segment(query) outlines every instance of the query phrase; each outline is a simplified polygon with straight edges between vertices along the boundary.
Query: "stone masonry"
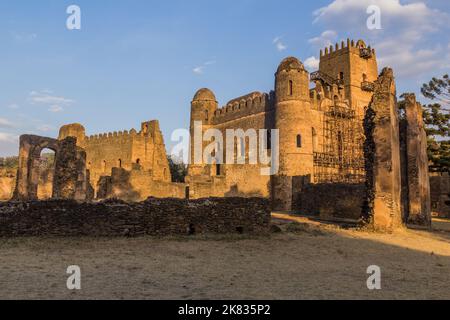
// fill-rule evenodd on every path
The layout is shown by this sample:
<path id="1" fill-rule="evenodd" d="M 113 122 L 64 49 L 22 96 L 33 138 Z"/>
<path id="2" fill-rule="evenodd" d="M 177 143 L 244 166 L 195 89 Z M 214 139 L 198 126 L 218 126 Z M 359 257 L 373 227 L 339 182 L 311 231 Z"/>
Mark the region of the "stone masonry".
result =
<path id="1" fill-rule="evenodd" d="M 74 201 L 60 200 L 25 202 L 12 202 L 0 203 L 0 237 L 55 236 L 84 236 L 99 237 L 142 236 L 146 235 L 157 236 L 204 234 L 265 234 L 269 233 L 270 215 L 270 205 L 267 200 L 259 198 L 244 199 L 240 198 L 216 199 L 208 199 L 189 201 L 174 199 L 157 199 L 151 198 L 144 202 L 136 203 L 127 203 L 122 201 L 108 200 L 98 203 L 84 203 L 80 204 Z"/>
<path id="2" fill-rule="evenodd" d="M 365 144 L 366 172 L 366 204 L 364 208 L 363 215 L 366 220 L 372 222 L 374 227 L 377 229 L 393 230 L 402 224 L 401 205 L 401 183 L 400 154 L 399 123 L 396 96 L 396 90 L 393 72 L 390 68 L 384 68 L 379 78 L 375 83 L 374 95 L 366 114 L 364 125 L 367 138 Z"/>

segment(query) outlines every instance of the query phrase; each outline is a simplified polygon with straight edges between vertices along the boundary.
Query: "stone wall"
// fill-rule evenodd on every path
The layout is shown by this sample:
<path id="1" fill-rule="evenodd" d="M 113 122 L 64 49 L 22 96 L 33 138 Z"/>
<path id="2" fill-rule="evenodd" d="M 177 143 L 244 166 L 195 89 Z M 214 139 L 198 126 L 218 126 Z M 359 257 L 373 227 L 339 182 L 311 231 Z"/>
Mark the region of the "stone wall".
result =
<path id="1" fill-rule="evenodd" d="M 303 214 L 319 216 L 322 218 L 342 218 L 358 220 L 361 218 L 361 213 L 364 202 L 365 190 L 364 184 L 348 184 L 337 183 L 333 184 L 309 184 L 304 186 L 295 204 L 298 211 Z"/>
<path id="2" fill-rule="evenodd" d="M 16 171 L 18 170 L 10 169 L 0 169 L 0 201 L 6 201 L 10 199 L 11 199 L 16 182 Z"/>
<path id="3" fill-rule="evenodd" d="M 264 234 L 269 231 L 270 219 L 270 206 L 267 200 L 256 198 L 247 199 L 239 198 L 222 199 L 212 198 L 193 201 L 170 199 L 149 199 L 144 202 L 131 204 L 120 201 L 107 200 L 101 203 L 90 203 L 78 204 L 74 201 L 66 201 L 60 200 L 36 202 L 10 202 L 0 203 L 0 237 L 55 236 L 90 236 L 94 237 L 103 236 L 107 237 L 124 236 L 142 236 L 146 235 L 157 236 L 203 234 L 209 233 L 218 234 L 246 233 L 251 234 Z"/>
<path id="4" fill-rule="evenodd" d="M 12 198 L 16 183 L 17 169 L 0 169 L 0 201 L 7 201 Z M 38 193 L 38 199 L 43 200 L 52 198 L 53 186 L 53 169 L 45 168 L 40 170 L 39 174 Z"/>
<path id="5" fill-rule="evenodd" d="M 134 202 L 142 201 L 150 197 L 163 198 L 169 197 L 183 199 L 186 197 L 186 184 L 182 183 L 174 183 L 157 180 L 154 179 L 153 176 L 146 171 L 139 169 L 129 171 L 121 168 L 112 168 L 112 176 L 104 176 L 99 180 L 97 196 L 98 199 L 117 198 L 125 201 Z"/>
<path id="6" fill-rule="evenodd" d="M 86 136 L 84 127 L 79 124 L 71 124 L 61 127 L 59 136 L 59 140 L 72 136 L 78 138 L 77 143 L 86 153 L 86 165 L 90 175 L 90 182 L 96 193 L 99 181 L 104 176 L 110 176 L 113 168 L 122 168 L 127 170 L 140 169 L 145 170 L 148 175 L 154 180 L 169 182 L 171 181 L 171 175 L 162 133 L 158 121 L 155 120 L 141 123 L 141 129 L 138 133 L 136 129 Z"/>
<path id="7" fill-rule="evenodd" d="M 423 121 L 422 106 L 417 102 L 414 94 L 407 94 L 405 97 L 405 117 L 400 126 L 401 147 L 402 155 L 402 203 L 404 220 L 409 223 L 431 227 L 432 218 L 431 213 L 430 186 L 430 181 L 428 163 L 427 147 L 428 141 Z"/>
<path id="8" fill-rule="evenodd" d="M 401 171 L 398 108 L 396 98 L 396 90 L 393 72 L 390 68 L 385 68 L 376 82 L 374 95 L 365 116 L 364 125 L 366 140 L 364 145 L 366 173 L 366 199 L 362 214 L 365 220 L 377 229 L 392 230 L 402 225 L 401 200 Z"/>
<path id="9" fill-rule="evenodd" d="M 439 217 L 444 218 L 450 218 L 450 177 L 448 173 L 435 173 L 430 177 L 431 195 L 431 202 L 432 212 Z"/>

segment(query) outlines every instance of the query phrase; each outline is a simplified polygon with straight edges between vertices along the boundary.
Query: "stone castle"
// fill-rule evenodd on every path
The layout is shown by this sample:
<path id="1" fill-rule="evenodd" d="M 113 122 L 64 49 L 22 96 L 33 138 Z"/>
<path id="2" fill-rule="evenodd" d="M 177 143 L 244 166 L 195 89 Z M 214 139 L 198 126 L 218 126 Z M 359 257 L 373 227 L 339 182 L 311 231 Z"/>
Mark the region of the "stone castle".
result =
<path id="1" fill-rule="evenodd" d="M 213 92 L 208 89 L 198 90 L 191 103 L 191 149 L 194 144 L 194 123 L 201 123 L 203 132 L 213 128 L 224 133 L 229 129 L 279 130 L 279 170 L 275 176 L 261 175 L 262 164 L 190 163 L 185 183 L 173 183 L 163 138 L 158 121 L 144 122 L 139 132 L 134 130 L 96 135 L 87 137 L 83 126 L 76 124 L 62 126 L 58 139 L 22 135 L 19 159 L 19 169 L 14 197 L 24 200 L 37 198 L 38 173 L 33 165 L 44 147 L 56 151 L 55 177 L 53 183 L 53 197 L 81 200 L 115 198 L 131 201 L 143 200 L 149 197 L 199 198 L 216 197 L 257 197 L 270 198 L 274 210 L 291 211 L 295 210 L 325 216 L 359 219 L 365 215 L 371 216 L 382 225 L 390 227 L 405 221 L 418 221 L 425 225 L 430 223 L 428 166 L 426 156 L 426 138 L 418 105 L 413 96 L 408 98 L 404 123 L 400 126 L 393 71 L 387 68 L 379 75 L 375 50 L 361 41 L 348 40 L 320 51 L 320 69 L 310 74 L 298 59 L 290 57 L 283 60 L 276 71 L 274 90 L 268 93 L 254 92 L 232 100 L 220 109 Z M 248 136 L 233 136 L 233 144 L 241 157 L 248 159 L 250 151 Z M 72 151 L 59 155 L 62 146 Z M 267 148 L 271 149 L 271 137 L 268 133 Z M 66 173 L 62 176 L 57 174 L 58 170 Z M 202 142 L 204 147 L 212 142 Z M 409 181 L 414 181 L 415 189 Z"/>
<path id="2" fill-rule="evenodd" d="M 261 176 L 259 166 L 239 165 L 225 166 L 215 165 L 190 165 L 189 170 L 189 182 L 191 186 L 191 197 L 239 195 L 244 196 L 254 195 L 268 197 L 272 194 L 276 209 L 293 210 L 296 191 L 290 180 L 283 177 L 309 177 L 313 183 L 336 182 L 356 183 L 364 180 L 363 141 L 362 121 L 367 107 L 372 99 L 374 84 L 378 77 L 378 71 L 375 50 L 367 47 L 363 41 L 355 42 L 349 40 L 345 43 L 328 48 L 321 52 L 319 70 L 310 75 L 298 59 L 291 57 L 282 61 L 275 75 L 275 90 L 269 93 L 255 92 L 232 100 L 219 109 L 213 92 L 207 89 L 202 89 L 195 95 L 191 108 L 191 138 L 193 139 L 193 121 L 203 121 L 203 130 L 214 128 L 221 130 L 225 134 L 226 129 L 279 129 L 279 175 L 274 179 L 268 176 Z M 248 158 L 248 141 L 246 141 L 246 154 Z M 310 80 L 315 84 L 310 90 Z"/>

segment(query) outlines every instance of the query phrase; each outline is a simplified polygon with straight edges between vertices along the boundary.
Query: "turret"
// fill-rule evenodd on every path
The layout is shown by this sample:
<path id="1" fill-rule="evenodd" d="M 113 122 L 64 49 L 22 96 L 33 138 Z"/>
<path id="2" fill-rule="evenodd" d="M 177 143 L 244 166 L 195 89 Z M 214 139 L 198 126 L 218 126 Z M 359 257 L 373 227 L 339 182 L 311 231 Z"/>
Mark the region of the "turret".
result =
<path id="1" fill-rule="evenodd" d="M 193 176 L 198 175 L 210 175 L 210 166 L 208 166 L 201 161 L 203 154 L 203 148 L 210 143 L 201 141 L 197 141 L 194 139 L 201 139 L 205 131 L 211 128 L 215 112 L 219 107 L 214 94 L 210 89 L 203 88 L 196 93 L 191 104 L 191 111 L 190 132 L 191 136 L 190 151 L 190 158 L 189 175 Z M 202 128 L 201 137 L 195 135 L 195 124 L 201 124 Z M 197 147 L 201 145 L 202 149 Z M 197 148 L 195 148 L 196 144 Z"/>
<path id="2" fill-rule="evenodd" d="M 59 133 L 58 140 L 62 140 L 68 137 L 73 137 L 77 138 L 77 146 L 82 147 L 84 147 L 86 135 L 85 137 L 85 129 L 81 124 L 75 123 L 74 124 L 70 124 L 62 126 L 59 131 Z"/>
<path id="3" fill-rule="evenodd" d="M 284 175 L 293 176 L 307 175 L 311 174 L 311 170 L 313 158 L 312 141 L 311 110 L 309 92 L 309 75 L 300 61 L 295 58 L 291 57 L 282 61 L 275 76 L 275 93 L 276 97 L 275 118 L 275 128 L 279 130 L 280 142 L 280 173 Z"/>
<path id="4" fill-rule="evenodd" d="M 311 116 L 311 111 L 309 91 L 309 75 L 304 66 L 299 60 L 293 57 L 289 57 L 282 61 L 275 75 L 275 129 L 279 129 L 279 173 L 273 178 L 274 198 L 275 209 L 282 210 L 292 210 L 292 177 L 303 176 L 308 180 L 313 173 L 313 150 Z"/>
<path id="5" fill-rule="evenodd" d="M 345 98 L 349 101 L 351 106 L 356 112 L 359 117 L 363 116 L 365 107 L 367 107 L 371 100 L 373 95 L 373 85 L 378 77 L 378 68 L 375 50 L 369 46 L 368 48 L 363 40 L 355 41 L 347 39 L 346 45 L 343 41 L 340 46 L 336 43 L 336 50 L 326 48 L 325 51 L 321 50 L 319 71 L 322 77 L 327 80 L 327 85 L 331 86 L 337 83 Z"/>

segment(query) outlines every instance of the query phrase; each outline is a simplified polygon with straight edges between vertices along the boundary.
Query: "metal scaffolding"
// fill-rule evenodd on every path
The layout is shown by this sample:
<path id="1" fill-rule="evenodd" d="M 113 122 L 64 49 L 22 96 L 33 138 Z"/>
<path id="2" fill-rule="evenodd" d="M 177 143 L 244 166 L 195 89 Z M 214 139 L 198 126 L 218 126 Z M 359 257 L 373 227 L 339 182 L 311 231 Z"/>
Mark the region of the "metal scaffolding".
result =
<path id="1" fill-rule="evenodd" d="M 314 179 L 315 183 L 363 183 L 365 178 L 363 147 L 364 139 L 362 124 L 362 120 L 356 116 L 356 112 L 347 106 L 347 104 L 336 101 L 324 114 L 322 152 L 318 152 L 314 153 Z"/>

